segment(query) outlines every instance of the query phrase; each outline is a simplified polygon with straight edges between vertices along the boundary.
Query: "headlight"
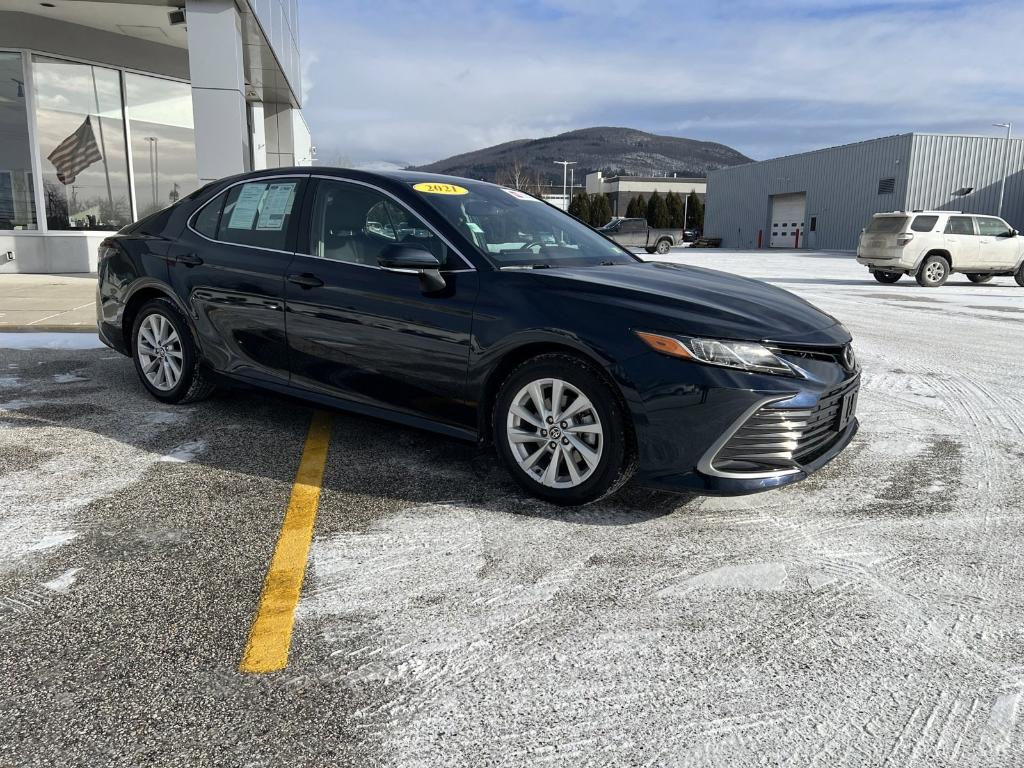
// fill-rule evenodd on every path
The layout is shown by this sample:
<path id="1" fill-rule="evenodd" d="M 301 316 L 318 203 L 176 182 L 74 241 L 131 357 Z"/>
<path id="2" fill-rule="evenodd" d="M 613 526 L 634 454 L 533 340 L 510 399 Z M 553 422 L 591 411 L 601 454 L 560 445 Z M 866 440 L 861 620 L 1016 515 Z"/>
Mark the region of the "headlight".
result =
<path id="1" fill-rule="evenodd" d="M 763 345 L 755 342 L 721 340 L 680 336 L 668 336 L 638 331 L 637 335 L 649 346 L 659 352 L 664 354 L 714 365 L 756 372 L 792 376 L 799 375 L 792 367 Z"/>

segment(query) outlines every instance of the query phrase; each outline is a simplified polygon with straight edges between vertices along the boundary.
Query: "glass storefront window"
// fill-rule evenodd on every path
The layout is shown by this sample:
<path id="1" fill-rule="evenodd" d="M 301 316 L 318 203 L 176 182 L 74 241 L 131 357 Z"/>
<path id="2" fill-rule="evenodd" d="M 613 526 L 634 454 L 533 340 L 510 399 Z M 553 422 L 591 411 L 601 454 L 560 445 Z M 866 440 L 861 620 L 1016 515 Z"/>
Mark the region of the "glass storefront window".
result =
<path id="1" fill-rule="evenodd" d="M 132 159 L 138 217 L 142 218 L 173 203 L 199 186 L 196 170 L 196 164 L 191 89 L 188 84 L 132 73 L 125 73 L 126 108 L 130 131 Z"/>
<path id="2" fill-rule="evenodd" d="M 25 80 L 21 53 L 0 52 L 0 230 L 25 229 L 37 229 L 31 159 L 30 141 L 27 117 Z"/>
<path id="3" fill-rule="evenodd" d="M 36 103 L 37 128 L 46 211 L 47 226 L 51 230 L 116 230 L 130 222 L 131 215 L 120 74 L 115 70 L 84 64 L 33 56 L 32 64 Z"/>

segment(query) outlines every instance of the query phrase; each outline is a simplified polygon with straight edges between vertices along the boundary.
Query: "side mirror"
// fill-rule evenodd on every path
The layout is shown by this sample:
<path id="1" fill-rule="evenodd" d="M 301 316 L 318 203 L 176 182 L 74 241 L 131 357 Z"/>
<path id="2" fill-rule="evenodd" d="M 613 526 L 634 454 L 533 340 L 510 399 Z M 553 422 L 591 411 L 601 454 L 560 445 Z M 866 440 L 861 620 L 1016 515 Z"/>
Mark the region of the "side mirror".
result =
<path id="1" fill-rule="evenodd" d="M 1011 237 L 1016 237 L 1019 235 L 1019 231 L 1015 229 L 1011 229 L 1009 235 Z"/>
<path id="2" fill-rule="evenodd" d="M 426 292 L 435 292 L 443 289 L 447 285 L 439 270 L 440 264 L 438 259 L 426 249 L 414 246 L 396 244 L 389 246 L 383 251 L 378 260 L 379 265 L 383 270 L 398 272 L 413 272 L 419 274 L 422 288 Z"/>

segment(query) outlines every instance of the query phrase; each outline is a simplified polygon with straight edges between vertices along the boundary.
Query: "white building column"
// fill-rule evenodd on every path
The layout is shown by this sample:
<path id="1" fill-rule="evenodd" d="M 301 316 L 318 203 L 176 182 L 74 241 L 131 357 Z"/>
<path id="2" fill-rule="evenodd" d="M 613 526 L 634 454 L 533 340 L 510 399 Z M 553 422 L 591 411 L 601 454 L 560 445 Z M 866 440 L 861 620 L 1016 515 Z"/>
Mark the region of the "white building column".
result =
<path id="1" fill-rule="evenodd" d="M 186 16 L 188 28 L 189 69 L 192 93 L 197 164 L 197 175 L 202 183 L 249 170 L 251 163 L 249 132 L 246 110 L 242 28 L 240 17 L 233 0 L 186 0 Z"/>

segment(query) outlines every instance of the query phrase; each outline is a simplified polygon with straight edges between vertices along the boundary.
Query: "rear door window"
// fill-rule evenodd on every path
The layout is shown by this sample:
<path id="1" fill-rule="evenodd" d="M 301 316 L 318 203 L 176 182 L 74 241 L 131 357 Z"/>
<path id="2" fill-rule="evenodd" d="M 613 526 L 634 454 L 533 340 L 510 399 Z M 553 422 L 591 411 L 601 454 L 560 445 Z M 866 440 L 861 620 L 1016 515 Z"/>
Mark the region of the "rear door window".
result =
<path id="1" fill-rule="evenodd" d="M 216 239 L 224 242 L 276 250 L 285 250 L 287 243 L 287 234 L 299 187 L 300 178 L 260 180 L 237 185 L 228 190 L 218 227 Z"/>
<path id="2" fill-rule="evenodd" d="M 907 217 L 894 216 L 874 217 L 867 228 L 867 233 L 878 234 L 892 234 L 904 231 L 907 221 Z"/>
<path id="3" fill-rule="evenodd" d="M 951 216 L 948 221 L 945 230 L 945 234 L 956 235 L 975 235 L 973 222 L 972 218 L 968 216 Z"/>
<path id="4" fill-rule="evenodd" d="M 911 229 L 916 232 L 929 232 L 934 229 L 938 220 L 938 216 L 934 215 L 922 215 L 916 217 L 912 223 Z"/>

